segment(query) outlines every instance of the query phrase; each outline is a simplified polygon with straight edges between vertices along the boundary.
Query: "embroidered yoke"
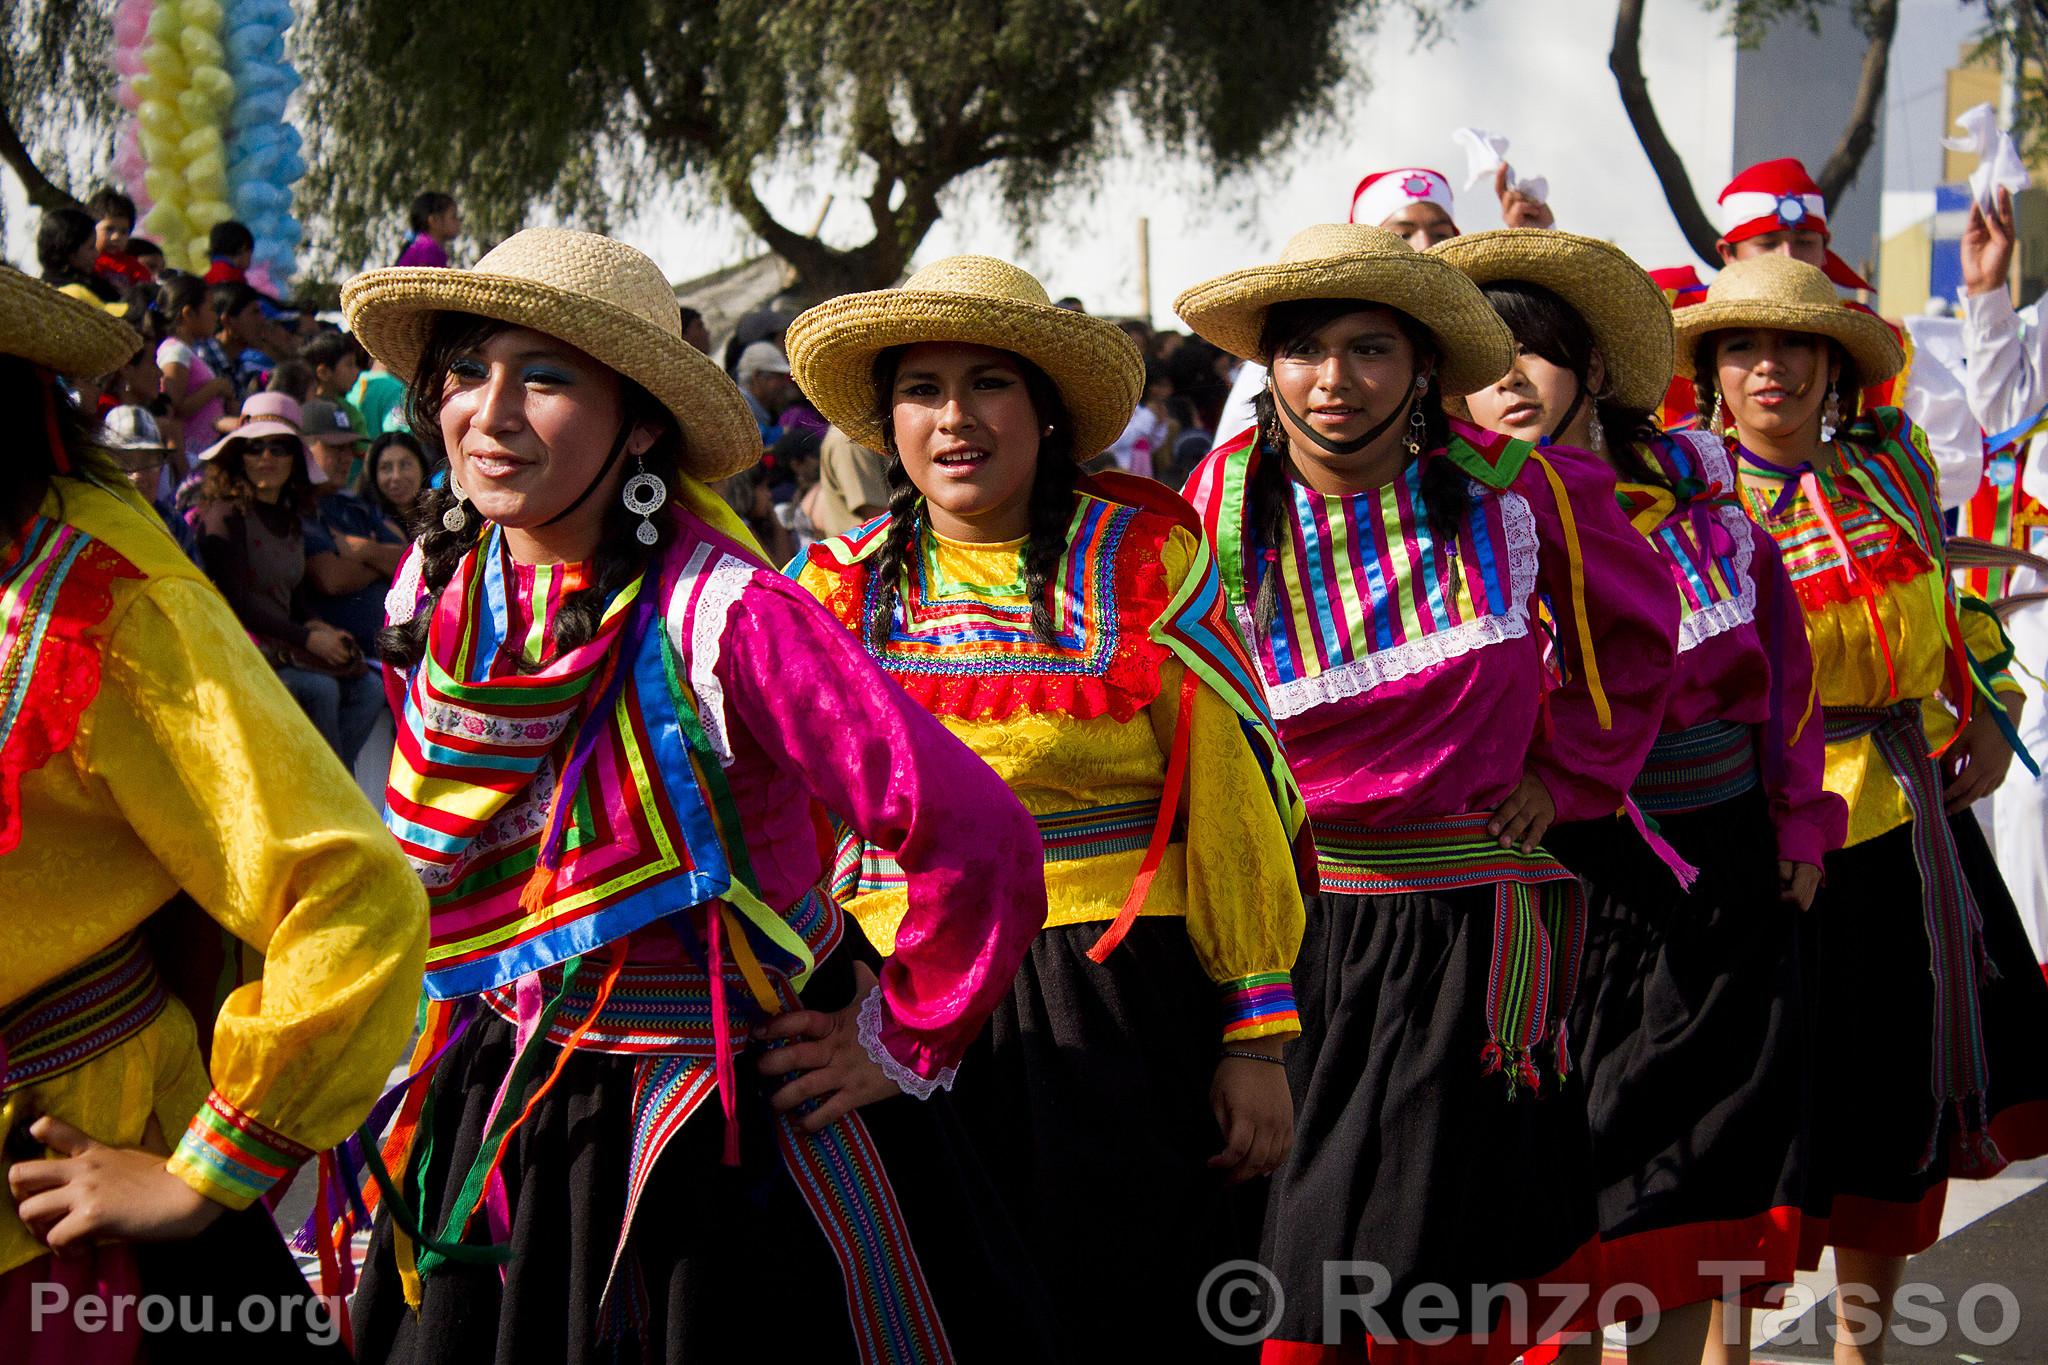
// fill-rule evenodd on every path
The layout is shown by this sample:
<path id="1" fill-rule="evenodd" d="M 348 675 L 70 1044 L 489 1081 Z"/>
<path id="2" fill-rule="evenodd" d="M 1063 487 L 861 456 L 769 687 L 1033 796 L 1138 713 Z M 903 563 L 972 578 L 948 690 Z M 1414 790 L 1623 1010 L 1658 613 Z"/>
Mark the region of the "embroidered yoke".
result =
<path id="1" fill-rule="evenodd" d="M 1053 643 L 1035 637 L 1023 576 L 1024 540 L 982 546 L 951 541 L 924 529 L 900 587 L 891 631 L 874 655 L 891 676 L 991 765 L 1037 818 L 1044 847 L 1049 927 L 1112 920 L 1106 943 L 1136 914 L 1185 917 L 1195 954 L 1218 987 L 1225 1038 L 1292 1035 L 1298 1028 L 1288 976 L 1303 926 L 1291 838 L 1301 825 L 1299 801 L 1245 661 L 1220 613 L 1221 598 L 1206 550 L 1184 505 L 1150 482 L 1108 477 L 1085 484 L 1069 526 L 1069 549 L 1052 583 Z M 791 567 L 799 582 L 862 638 L 880 587 L 871 566 L 889 531 L 887 519 L 812 548 Z M 886 849 L 848 834 L 841 842 L 833 887 L 879 947 L 896 943 L 904 905 L 902 876 Z"/>

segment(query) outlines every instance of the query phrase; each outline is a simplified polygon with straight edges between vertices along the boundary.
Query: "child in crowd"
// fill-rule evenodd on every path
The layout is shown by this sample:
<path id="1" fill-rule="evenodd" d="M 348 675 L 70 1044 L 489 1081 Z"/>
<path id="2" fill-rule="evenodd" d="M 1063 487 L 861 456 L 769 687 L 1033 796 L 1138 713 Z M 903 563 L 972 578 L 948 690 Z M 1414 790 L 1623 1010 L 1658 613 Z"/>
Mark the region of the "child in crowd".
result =
<path id="1" fill-rule="evenodd" d="M 130 235 L 137 217 L 133 200 L 110 186 L 101 188 L 88 202 L 87 212 L 95 221 L 96 272 L 118 291 L 153 282 L 154 274 L 133 255 Z"/>
<path id="2" fill-rule="evenodd" d="M 212 446 L 224 430 L 231 401 L 239 409 L 233 378 L 215 373 L 197 347 L 216 330 L 216 319 L 206 284 L 194 276 L 180 275 L 161 286 L 152 320 L 163 391 L 170 401 L 172 415 L 184 422 L 186 451 L 195 454 Z"/>
<path id="3" fill-rule="evenodd" d="M 360 411 L 348 397 L 360 374 L 360 353 L 353 339 L 341 331 L 325 331 L 305 342 L 300 349 L 300 358 L 313 369 L 313 398 L 330 401 L 347 411 L 353 432 L 367 432 L 367 425 Z"/>
<path id="4" fill-rule="evenodd" d="M 98 255 L 95 223 L 87 213 L 74 207 L 46 210 L 38 227 L 37 254 L 43 280 L 68 295 L 90 304 L 118 302 L 119 292 L 99 276 L 94 267 Z"/>
<path id="5" fill-rule="evenodd" d="M 253 233 L 246 225 L 234 220 L 226 220 L 215 225 L 209 232 L 209 256 L 211 262 L 204 278 L 208 285 L 230 282 L 243 282 L 253 261 L 255 244 Z"/>

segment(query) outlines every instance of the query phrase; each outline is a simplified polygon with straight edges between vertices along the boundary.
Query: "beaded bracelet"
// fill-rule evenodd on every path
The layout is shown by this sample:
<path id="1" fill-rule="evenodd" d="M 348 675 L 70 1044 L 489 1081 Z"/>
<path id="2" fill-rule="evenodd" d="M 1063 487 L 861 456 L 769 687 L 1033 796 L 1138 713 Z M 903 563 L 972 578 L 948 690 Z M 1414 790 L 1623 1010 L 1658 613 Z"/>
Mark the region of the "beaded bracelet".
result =
<path id="1" fill-rule="evenodd" d="M 1284 1058 L 1266 1053 L 1247 1049 L 1225 1048 L 1221 1050 L 1221 1056 L 1261 1061 L 1279 1065 L 1285 1065 Z"/>

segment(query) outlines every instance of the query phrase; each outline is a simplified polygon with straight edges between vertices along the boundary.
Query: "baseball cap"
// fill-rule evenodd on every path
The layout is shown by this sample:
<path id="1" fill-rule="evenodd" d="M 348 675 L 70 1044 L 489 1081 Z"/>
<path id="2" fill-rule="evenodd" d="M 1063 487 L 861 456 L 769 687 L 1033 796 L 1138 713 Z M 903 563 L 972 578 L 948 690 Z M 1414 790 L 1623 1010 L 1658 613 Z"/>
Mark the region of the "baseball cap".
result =
<path id="1" fill-rule="evenodd" d="M 743 384 L 759 374 L 766 373 L 788 375 L 791 371 L 790 362 L 780 347 L 769 341 L 757 341 L 747 346 L 741 355 L 736 368 L 736 379 Z"/>
<path id="2" fill-rule="evenodd" d="M 304 405 L 301 433 L 308 441 L 324 441 L 337 444 L 346 443 L 368 444 L 373 438 L 369 434 L 356 428 L 351 414 L 346 408 L 327 400 L 311 400 Z"/>

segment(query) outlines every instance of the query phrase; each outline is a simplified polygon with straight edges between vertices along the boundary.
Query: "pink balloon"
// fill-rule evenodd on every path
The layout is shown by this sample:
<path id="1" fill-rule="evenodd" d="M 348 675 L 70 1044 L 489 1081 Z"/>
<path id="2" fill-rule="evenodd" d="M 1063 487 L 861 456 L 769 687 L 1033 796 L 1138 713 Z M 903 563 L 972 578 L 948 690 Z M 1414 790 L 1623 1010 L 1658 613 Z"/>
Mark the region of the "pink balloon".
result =
<path id="1" fill-rule="evenodd" d="M 115 51 L 113 64 L 117 72 L 123 77 L 132 78 L 142 73 L 146 68 L 139 49 L 129 48 L 120 48 Z"/>
<path id="2" fill-rule="evenodd" d="M 117 11 L 112 27 L 116 51 L 137 50 L 146 42 L 149 17 L 147 12 Z"/>
<path id="3" fill-rule="evenodd" d="M 139 95 L 125 80 L 116 89 L 116 99 L 121 108 L 132 113 L 138 108 L 141 100 Z"/>
<path id="4" fill-rule="evenodd" d="M 124 152 L 115 159 L 113 168 L 116 180 L 124 184 L 133 185 L 140 184 L 146 171 L 146 164 L 139 152 Z"/>
<path id="5" fill-rule="evenodd" d="M 268 264 L 254 264 L 246 273 L 247 282 L 260 293 L 274 297 L 280 294 Z"/>

